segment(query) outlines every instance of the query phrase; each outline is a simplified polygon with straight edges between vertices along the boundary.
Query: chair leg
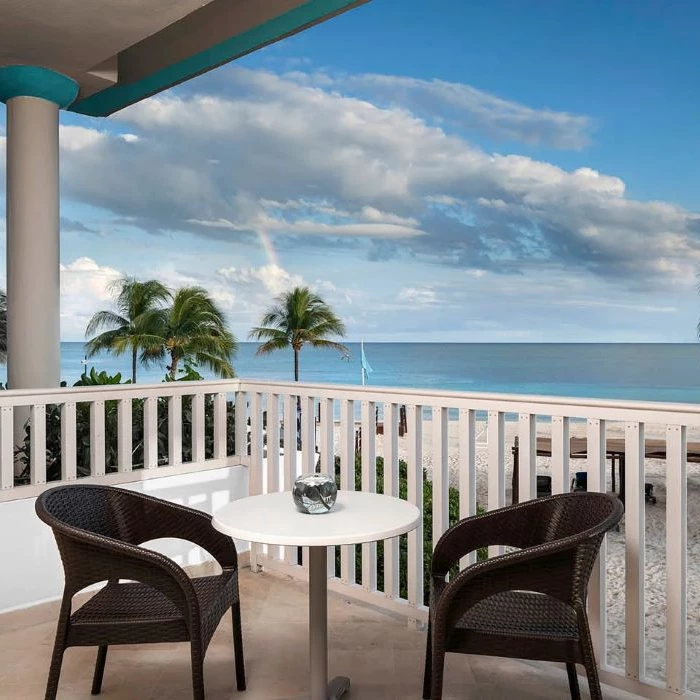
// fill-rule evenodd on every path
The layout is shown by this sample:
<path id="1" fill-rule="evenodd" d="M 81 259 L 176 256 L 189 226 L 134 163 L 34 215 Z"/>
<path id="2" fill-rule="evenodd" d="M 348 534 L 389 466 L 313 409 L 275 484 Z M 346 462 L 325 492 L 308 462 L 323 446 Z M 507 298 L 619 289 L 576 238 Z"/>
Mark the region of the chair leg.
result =
<path id="1" fill-rule="evenodd" d="M 240 601 L 238 601 L 232 605 L 232 621 L 236 679 L 237 689 L 243 692 L 246 688 L 246 684 L 243 647 L 242 633 L 241 612 Z"/>
<path id="2" fill-rule="evenodd" d="M 431 657 L 431 700 L 442 700 L 443 684 L 443 678 L 445 658 L 445 653 L 444 649 L 436 651 L 433 645 Z"/>
<path id="3" fill-rule="evenodd" d="M 193 700 L 205 700 L 203 665 L 203 658 L 201 646 L 192 642 L 191 647 L 192 684 L 193 686 Z"/>
<path id="4" fill-rule="evenodd" d="M 591 700 L 603 700 L 603 697 L 597 670 L 597 666 L 587 617 L 585 610 L 580 610 L 577 614 L 579 631 L 580 642 L 583 661 L 587 676 Z"/>
<path id="5" fill-rule="evenodd" d="M 567 663 L 566 666 L 570 691 L 571 696 L 572 700 L 581 700 L 580 690 L 577 676 L 576 665 L 573 663 Z"/>
<path id="6" fill-rule="evenodd" d="M 71 597 L 64 593 L 60 611 L 55 640 L 50 667 L 45 696 L 45 700 L 55 700 L 57 693 L 60 676 L 63 657 L 65 649 L 71 609 Z"/>
<path id="7" fill-rule="evenodd" d="M 431 698 L 432 659 L 431 636 L 431 625 L 429 620 L 426 644 L 425 663 L 424 669 L 423 692 L 422 696 L 423 700 L 430 700 Z"/>
<path id="8" fill-rule="evenodd" d="M 95 667 L 91 692 L 92 695 L 98 695 L 101 691 L 105 665 L 108 647 L 106 644 L 98 647 L 97 657 Z"/>

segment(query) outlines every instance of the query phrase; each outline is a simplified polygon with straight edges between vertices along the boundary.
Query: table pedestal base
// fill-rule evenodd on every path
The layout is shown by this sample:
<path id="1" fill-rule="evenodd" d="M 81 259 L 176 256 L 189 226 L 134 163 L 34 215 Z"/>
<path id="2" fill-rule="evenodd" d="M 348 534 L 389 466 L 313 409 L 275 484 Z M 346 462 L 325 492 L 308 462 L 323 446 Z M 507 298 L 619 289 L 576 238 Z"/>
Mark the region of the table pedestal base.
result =
<path id="1" fill-rule="evenodd" d="M 336 700 L 344 695 L 350 688 L 350 678 L 342 676 L 338 676 L 332 679 L 328 685 L 328 700 Z"/>
<path id="2" fill-rule="evenodd" d="M 327 580 L 328 576 L 327 561 L 327 547 L 309 547 L 309 576 L 310 656 L 311 696 L 312 700 L 335 700 L 342 697 L 350 689 L 350 679 L 339 675 L 328 682 L 327 607 Z"/>

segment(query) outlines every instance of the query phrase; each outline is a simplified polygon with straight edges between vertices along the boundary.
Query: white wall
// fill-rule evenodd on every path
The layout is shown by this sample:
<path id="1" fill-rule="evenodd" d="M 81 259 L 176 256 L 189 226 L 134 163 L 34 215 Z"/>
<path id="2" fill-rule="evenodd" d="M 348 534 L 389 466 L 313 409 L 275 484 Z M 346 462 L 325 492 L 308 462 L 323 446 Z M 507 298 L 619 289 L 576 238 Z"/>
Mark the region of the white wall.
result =
<path id="1" fill-rule="evenodd" d="M 63 571 L 52 531 L 35 514 L 35 498 L 0 502 L 0 613 L 60 597 L 63 589 Z M 240 466 L 220 468 L 181 475 L 137 481 L 122 485 L 127 488 L 212 513 L 227 503 L 248 495 L 248 468 Z M 209 558 L 201 549 L 180 540 L 161 540 L 148 546 L 173 558 L 182 565 L 198 564 Z M 247 551 L 249 544 L 236 541 L 238 552 Z"/>

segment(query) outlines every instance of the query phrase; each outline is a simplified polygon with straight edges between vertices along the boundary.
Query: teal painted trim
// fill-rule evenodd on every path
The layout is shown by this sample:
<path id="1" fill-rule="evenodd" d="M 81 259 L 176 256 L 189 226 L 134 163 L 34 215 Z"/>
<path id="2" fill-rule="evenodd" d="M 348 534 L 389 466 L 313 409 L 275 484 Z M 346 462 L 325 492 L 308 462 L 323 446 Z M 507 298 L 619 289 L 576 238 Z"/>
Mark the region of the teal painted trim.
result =
<path id="1" fill-rule="evenodd" d="M 79 86 L 77 82 L 62 74 L 46 68 L 24 65 L 10 65 L 0 67 L 0 102 L 6 102 L 10 99 L 21 96 L 41 98 L 56 104 L 61 108 L 67 108 L 76 98 L 79 91 Z"/>
<path id="2" fill-rule="evenodd" d="M 175 64 L 156 72 L 144 79 L 127 85 L 115 85 L 79 101 L 71 106 L 70 111 L 91 116 L 107 116 L 127 106 L 262 47 L 299 28 L 312 23 L 331 13 L 337 12 L 356 2 L 358 0 L 312 0 L 278 17 Z"/>

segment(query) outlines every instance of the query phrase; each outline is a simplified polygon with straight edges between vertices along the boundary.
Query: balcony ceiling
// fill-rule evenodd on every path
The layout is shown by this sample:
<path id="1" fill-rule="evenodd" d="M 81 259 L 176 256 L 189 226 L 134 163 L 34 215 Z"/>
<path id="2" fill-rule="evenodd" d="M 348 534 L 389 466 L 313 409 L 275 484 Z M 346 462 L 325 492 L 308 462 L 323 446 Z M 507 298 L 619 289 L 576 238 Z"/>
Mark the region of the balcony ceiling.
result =
<path id="1" fill-rule="evenodd" d="M 69 76 L 80 84 L 80 95 L 71 110 L 96 116 L 104 116 L 145 97 L 330 18 L 368 0 L 98 0 L 4 0 L 0 25 L 0 65 L 25 64 L 49 68 Z"/>

